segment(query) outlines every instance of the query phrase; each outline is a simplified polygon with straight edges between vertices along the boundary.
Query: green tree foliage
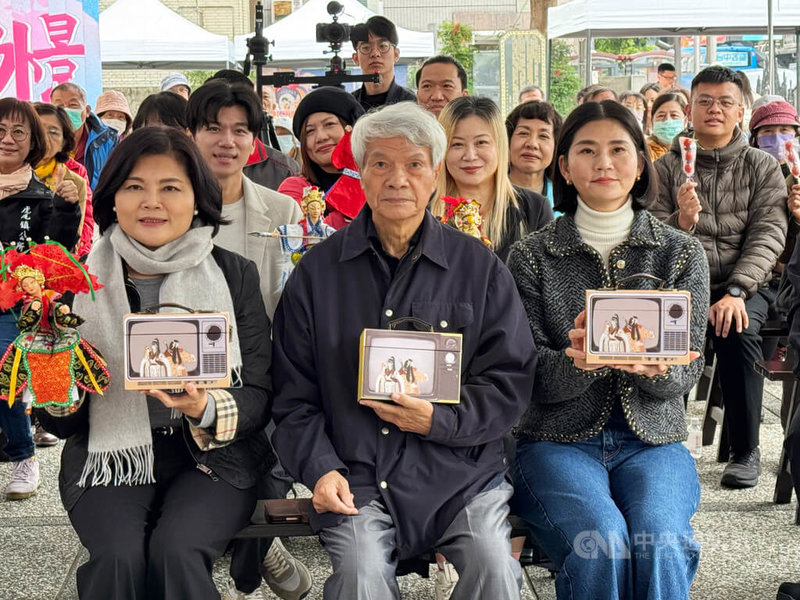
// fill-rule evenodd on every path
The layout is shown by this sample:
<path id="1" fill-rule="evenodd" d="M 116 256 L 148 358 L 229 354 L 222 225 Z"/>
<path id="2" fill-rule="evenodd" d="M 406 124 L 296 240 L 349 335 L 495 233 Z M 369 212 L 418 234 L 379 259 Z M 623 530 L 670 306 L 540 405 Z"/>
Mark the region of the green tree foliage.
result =
<path id="1" fill-rule="evenodd" d="M 439 44 L 441 53 L 449 55 L 458 60 L 467 72 L 468 80 L 468 87 L 471 94 L 473 90 L 474 47 L 472 45 L 472 39 L 473 31 L 471 27 L 467 25 L 445 21 L 439 25 L 437 32 L 437 37 Z"/>
<path id="2" fill-rule="evenodd" d="M 569 44 L 560 40 L 554 40 L 552 44 L 550 79 L 550 84 L 548 98 L 558 112 L 565 116 L 576 106 L 576 95 L 582 86 L 582 81 L 576 68 L 570 63 L 571 51 Z"/>
<path id="3" fill-rule="evenodd" d="M 184 71 L 185 74 L 193 91 L 199 87 L 218 70 L 191 70 L 189 71 Z"/>
<path id="4" fill-rule="evenodd" d="M 598 52 L 602 52 L 620 55 L 625 55 L 652 50 L 654 46 L 648 43 L 648 38 L 643 38 L 599 38 L 594 41 L 594 49 Z"/>

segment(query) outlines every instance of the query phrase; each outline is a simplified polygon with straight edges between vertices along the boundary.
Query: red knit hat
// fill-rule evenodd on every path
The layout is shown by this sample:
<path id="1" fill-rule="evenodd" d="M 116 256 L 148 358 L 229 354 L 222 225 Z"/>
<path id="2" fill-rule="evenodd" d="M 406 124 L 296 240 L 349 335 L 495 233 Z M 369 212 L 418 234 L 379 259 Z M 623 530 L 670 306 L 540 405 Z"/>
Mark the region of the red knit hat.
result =
<path id="1" fill-rule="evenodd" d="M 794 106 L 785 101 L 775 101 L 762 106 L 753 112 L 749 125 L 749 131 L 754 132 L 757 128 L 772 125 L 790 125 L 800 127 L 800 122 L 798 122 L 798 113 Z"/>

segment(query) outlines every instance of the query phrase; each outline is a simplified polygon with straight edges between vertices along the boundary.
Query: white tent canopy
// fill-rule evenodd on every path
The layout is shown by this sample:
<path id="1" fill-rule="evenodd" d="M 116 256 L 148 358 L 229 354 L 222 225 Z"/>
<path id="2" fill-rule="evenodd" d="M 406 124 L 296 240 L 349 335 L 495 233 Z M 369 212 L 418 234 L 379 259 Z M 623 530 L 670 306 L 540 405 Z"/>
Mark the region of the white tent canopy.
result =
<path id="1" fill-rule="evenodd" d="M 724 35 L 766 34 L 768 22 L 768 0 L 639 0 L 635 2 L 628 0 L 573 0 L 565 4 L 548 9 L 548 38 L 602 38 L 606 37 Z M 773 0 L 773 26 L 775 34 L 794 34 L 796 28 L 800 27 L 800 0 Z"/>
<path id="2" fill-rule="evenodd" d="M 104 69 L 128 69 L 143 68 L 166 69 L 215 69 L 223 67 L 232 62 L 232 45 L 226 36 L 212 33 L 185 19 L 156 0 L 118 0 L 99 15 L 99 25 L 101 60 Z"/>
<path id="3" fill-rule="evenodd" d="M 263 30 L 263 35 L 270 41 L 276 44 L 269 49 L 274 60 L 266 66 L 308 66 L 311 62 L 318 64 L 330 60 L 329 45 L 322 43 L 316 43 L 316 23 L 328 23 L 333 20 L 326 9 L 329 0 L 311 0 L 288 16 Z M 428 57 L 434 54 L 434 41 L 432 32 L 418 32 L 398 27 L 400 59 Z M 363 22 L 376 14 L 356 0 L 339 0 L 344 7 L 344 12 L 339 18 L 339 22 L 352 25 Z M 252 34 L 235 36 L 235 56 L 241 63 L 247 54 L 246 41 Z M 342 46 L 341 56 L 348 59 L 353 51 L 350 42 L 346 41 Z"/>

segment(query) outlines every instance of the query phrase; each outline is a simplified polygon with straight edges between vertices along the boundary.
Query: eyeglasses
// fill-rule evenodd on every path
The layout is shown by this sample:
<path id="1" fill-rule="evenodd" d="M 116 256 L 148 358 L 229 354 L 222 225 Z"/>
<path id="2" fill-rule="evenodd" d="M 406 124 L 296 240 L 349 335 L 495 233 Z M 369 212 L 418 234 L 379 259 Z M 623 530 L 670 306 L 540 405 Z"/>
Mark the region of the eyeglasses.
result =
<path id="1" fill-rule="evenodd" d="M 24 128 L 18 127 L 9 130 L 3 127 L 0 127 L 0 141 L 4 139 L 9 132 L 13 140 L 19 142 L 25 141 L 29 136 L 30 132 Z"/>
<path id="2" fill-rule="evenodd" d="M 377 44 L 377 48 L 382 56 L 386 54 L 396 46 L 388 41 L 382 41 Z M 364 55 L 368 55 L 372 52 L 376 45 L 368 43 L 360 43 L 357 47 L 358 52 Z"/>
<path id="3" fill-rule="evenodd" d="M 710 96 L 701 96 L 693 100 L 697 105 L 705 109 L 711 108 L 715 103 L 719 103 L 720 108 L 724 110 L 728 110 L 740 104 L 733 98 L 726 96 L 719 98 L 714 98 Z"/>

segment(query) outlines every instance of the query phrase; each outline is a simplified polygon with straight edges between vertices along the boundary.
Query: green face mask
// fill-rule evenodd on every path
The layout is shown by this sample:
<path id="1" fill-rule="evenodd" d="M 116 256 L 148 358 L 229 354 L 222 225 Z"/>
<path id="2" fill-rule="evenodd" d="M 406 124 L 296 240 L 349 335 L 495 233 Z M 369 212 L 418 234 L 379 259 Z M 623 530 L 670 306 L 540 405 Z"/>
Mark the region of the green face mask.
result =
<path id="1" fill-rule="evenodd" d="M 63 107 L 67 114 L 74 130 L 76 131 L 82 127 L 84 122 L 83 117 L 83 109 L 78 109 Z"/>
<path id="2" fill-rule="evenodd" d="M 663 143 L 667 145 L 671 144 L 674 138 L 683 131 L 685 127 L 683 119 L 671 119 L 663 121 L 657 121 L 653 123 L 653 135 L 659 139 Z"/>

